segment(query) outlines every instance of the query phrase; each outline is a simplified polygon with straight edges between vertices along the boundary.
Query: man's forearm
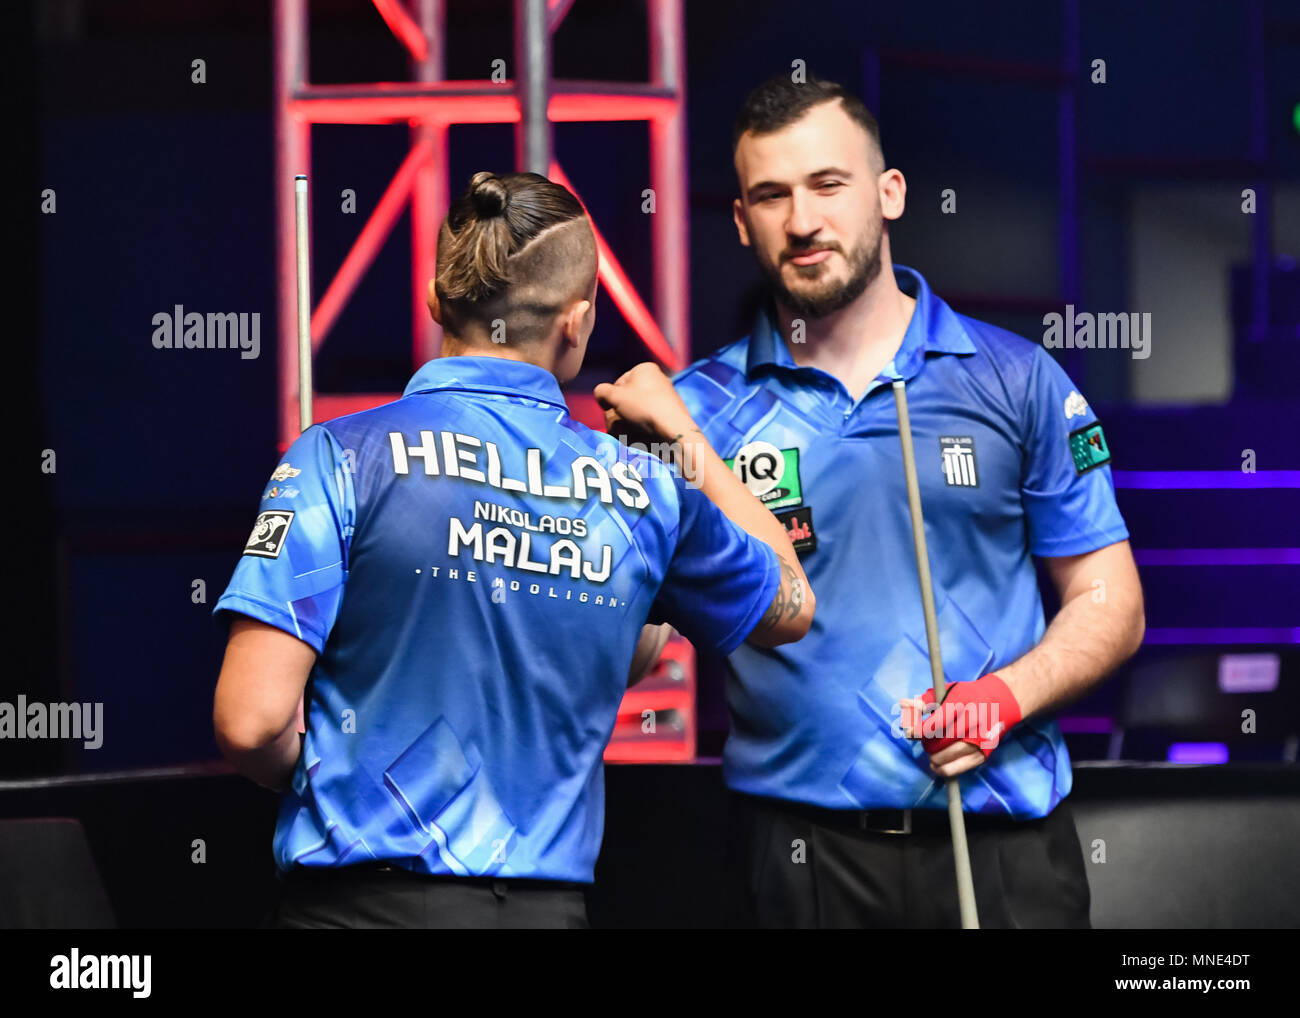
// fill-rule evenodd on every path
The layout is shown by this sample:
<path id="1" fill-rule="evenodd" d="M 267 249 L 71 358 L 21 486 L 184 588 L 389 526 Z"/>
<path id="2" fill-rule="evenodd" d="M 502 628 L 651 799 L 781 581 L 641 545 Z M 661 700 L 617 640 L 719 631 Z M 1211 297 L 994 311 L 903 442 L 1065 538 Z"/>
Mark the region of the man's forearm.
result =
<path id="1" fill-rule="evenodd" d="M 772 548 L 779 562 L 780 578 L 776 594 L 750 635 L 750 642 L 767 647 L 769 636 L 789 620 L 801 619 L 805 633 L 815 612 L 816 600 L 785 528 L 772 512 L 762 505 L 721 459 L 693 422 L 682 422 L 680 431 L 670 431 L 666 434 L 680 450 L 682 472 L 688 482 L 694 484 L 736 525 Z"/>
<path id="2" fill-rule="evenodd" d="M 667 624 L 648 625 L 643 626 L 629 671 L 627 684 L 629 688 L 643 679 L 660 657 L 672 633 L 672 627 Z"/>
<path id="3" fill-rule="evenodd" d="M 604 408 L 610 432 L 626 438 L 626 426 L 666 440 L 686 482 L 695 487 L 734 524 L 769 547 L 778 560 L 780 575 L 778 589 L 766 613 L 748 637 L 751 643 L 771 647 L 802 638 L 809 631 L 815 610 L 815 598 L 786 530 L 717 455 L 658 365 L 645 361 L 624 374 L 616 382 L 597 385 L 593 393 Z"/>
<path id="4" fill-rule="evenodd" d="M 745 486 L 725 464 L 700 431 L 693 424 L 670 438 L 681 448 L 683 476 L 706 496 L 734 523 L 748 533 L 773 547 L 779 557 L 797 560 L 785 528 L 773 513 L 756 500 Z"/>
<path id="5" fill-rule="evenodd" d="M 222 753 L 238 772 L 266 788 L 276 791 L 283 791 L 289 786 L 301 752 L 302 738 L 297 730 L 296 717 L 275 739 L 263 746 L 255 748 L 243 748 L 228 744 L 221 744 Z"/>
<path id="6" fill-rule="evenodd" d="M 1141 602 L 1130 597 L 1118 603 L 1094 601 L 1090 593 L 1081 593 L 1063 605 L 1036 646 L 1015 662 L 996 671 L 1014 694 L 1024 717 L 1056 709 L 1080 697 L 1131 656 L 1141 643 L 1144 627 Z"/>

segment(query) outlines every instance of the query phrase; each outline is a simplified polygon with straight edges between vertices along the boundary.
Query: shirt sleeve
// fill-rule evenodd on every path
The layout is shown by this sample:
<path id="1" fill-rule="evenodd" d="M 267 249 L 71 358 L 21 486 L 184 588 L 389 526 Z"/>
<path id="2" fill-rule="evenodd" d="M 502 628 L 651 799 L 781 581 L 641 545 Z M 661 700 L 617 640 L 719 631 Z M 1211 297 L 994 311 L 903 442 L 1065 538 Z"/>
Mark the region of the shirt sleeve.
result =
<path id="1" fill-rule="evenodd" d="M 704 494 L 674 474 L 679 497 L 680 519 L 677 542 L 649 620 L 669 622 L 698 647 L 711 647 L 726 656 L 748 637 L 778 591 L 781 567 L 772 549 L 731 522 Z"/>
<path id="2" fill-rule="evenodd" d="M 1060 557 L 1087 553 L 1130 537 L 1117 505 L 1111 473 L 1111 451 L 1098 419 L 1066 374 L 1045 350 L 1037 347 L 1029 373 L 1023 421 L 1025 456 L 1021 493 L 1026 512 L 1031 554 L 1044 557 Z"/>
<path id="3" fill-rule="evenodd" d="M 349 546 L 355 519 L 355 496 L 351 473 L 346 468 L 341 448 L 327 429 L 313 425 L 293 443 L 271 477 L 262 495 L 261 508 L 229 584 L 212 611 L 219 624 L 228 624 L 231 612 L 248 616 L 297 636 L 320 654 L 336 620 L 346 578 Z"/>

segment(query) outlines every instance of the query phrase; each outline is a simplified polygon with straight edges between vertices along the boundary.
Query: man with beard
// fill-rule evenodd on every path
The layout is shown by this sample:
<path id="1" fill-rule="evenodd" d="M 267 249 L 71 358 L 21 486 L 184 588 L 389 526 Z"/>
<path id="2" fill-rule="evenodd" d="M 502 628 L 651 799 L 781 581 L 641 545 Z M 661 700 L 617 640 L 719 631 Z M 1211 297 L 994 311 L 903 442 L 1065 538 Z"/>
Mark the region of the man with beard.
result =
<path id="1" fill-rule="evenodd" d="M 733 725 L 724 752 L 724 776 L 733 796 L 734 857 L 750 920 L 765 926 L 957 926 L 959 910 L 943 780 L 959 775 L 979 914 L 983 926 L 1088 926 L 1090 897 L 1082 853 L 1068 805 L 1072 768 L 1054 713 L 1121 664 L 1140 644 L 1144 630 L 1143 595 L 1113 491 L 1105 435 L 1087 403 L 1043 347 L 952 311 L 914 270 L 892 264 L 888 224 L 904 213 L 905 178 L 885 163 L 875 119 L 860 101 L 833 83 L 777 76 L 753 91 L 740 112 L 732 139 L 739 190 L 733 213 L 741 244 L 752 249 L 772 292 L 750 335 L 686 369 L 675 381 L 694 420 L 742 480 L 783 521 L 821 602 L 811 633 L 800 643 L 778 648 L 740 647 L 727 657 L 727 699 Z M 891 380 L 906 380 L 949 695 L 935 713 Z M 1033 558 L 1040 558 L 1061 598 L 1061 610 L 1046 627 Z"/>

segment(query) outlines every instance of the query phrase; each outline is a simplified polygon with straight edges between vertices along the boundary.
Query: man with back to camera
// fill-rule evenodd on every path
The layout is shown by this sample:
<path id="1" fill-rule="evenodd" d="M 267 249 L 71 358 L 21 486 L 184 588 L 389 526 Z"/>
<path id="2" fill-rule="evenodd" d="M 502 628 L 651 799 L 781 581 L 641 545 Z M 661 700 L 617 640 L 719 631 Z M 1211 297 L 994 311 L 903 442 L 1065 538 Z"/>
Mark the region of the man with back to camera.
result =
<path id="1" fill-rule="evenodd" d="M 905 180 L 885 163 L 876 120 L 860 101 L 835 83 L 776 75 L 750 93 L 733 128 L 733 154 L 740 192 L 732 207 L 740 242 L 753 251 L 771 293 L 749 336 L 686 368 L 674 382 L 711 444 L 784 524 L 823 603 L 808 638 L 785 648 L 740 647 L 727 658 L 727 698 L 732 725 L 724 753 L 724 775 L 732 796 L 734 861 L 747 921 L 767 926 L 935 927 L 960 922 L 943 779 L 958 774 L 981 926 L 1089 926 L 1089 890 L 1080 846 L 1067 801 L 1073 774 L 1054 712 L 1089 689 L 1136 651 L 1145 629 L 1141 587 L 1114 494 L 1104 434 L 1087 402 L 1043 348 L 1004 330 L 954 313 L 914 270 L 892 264 L 888 224 L 904 211 Z M 935 715 L 892 381 L 906 379 L 948 695 Z M 1033 559 L 1042 559 L 1062 606 L 1046 628 Z"/>
<path id="2" fill-rule="evenodd" d="M 698 644 L 728 652 L 744 639 L 773 646 L 806 633 L 816 602 L 780 525 L 708 447 L 659 366 L 644 363 L 596 392 L 608 411 L 677 446 L 693 468 L 690 484 L 653 459 L 571 419 L 559 387 L 578 373 L 593 326 L 597 262 L 592 225 L 573 194 L 537 174 L 478 174 L 451 207 L 440 232 L 429 306 L 444 328 L 442 355 L 421 367 L 396 402 L 307 428 L 274 470 L 242 559 L 213 611 L 232 625 L 213 706 L 220 749 L 242 773 L 283 794 L 272 848 L 284 885 L 274 921 L 279 927 L 585 927 L 584 886 L 590 883 L 603 829 L 603 755 L 626 684 L 652 662 L 664 634 L 643 622 L 669 622 Z M 306 690 L 306 733 L 300 740 L 295 709 Z"/>

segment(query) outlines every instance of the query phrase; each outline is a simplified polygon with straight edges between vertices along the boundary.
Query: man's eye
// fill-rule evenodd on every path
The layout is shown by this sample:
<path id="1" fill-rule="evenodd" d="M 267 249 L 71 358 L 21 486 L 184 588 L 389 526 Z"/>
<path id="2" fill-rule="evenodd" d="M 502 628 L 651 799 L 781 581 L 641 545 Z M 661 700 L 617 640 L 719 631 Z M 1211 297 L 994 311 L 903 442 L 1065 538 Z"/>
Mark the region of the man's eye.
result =
<path id="1" fill-rule="evenodd" d="M 819 190 L 824 191 L 837 189 L 843 186 L 843 182 L 835 181 L 826 181 L 819 185 Z"/>
<path id="2" fill-rule="evenodd" d="M 774 192 L 762 193 L 755 199 L 756 203 L 766 202 L 780 197 L 779 193 Z"/>

